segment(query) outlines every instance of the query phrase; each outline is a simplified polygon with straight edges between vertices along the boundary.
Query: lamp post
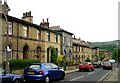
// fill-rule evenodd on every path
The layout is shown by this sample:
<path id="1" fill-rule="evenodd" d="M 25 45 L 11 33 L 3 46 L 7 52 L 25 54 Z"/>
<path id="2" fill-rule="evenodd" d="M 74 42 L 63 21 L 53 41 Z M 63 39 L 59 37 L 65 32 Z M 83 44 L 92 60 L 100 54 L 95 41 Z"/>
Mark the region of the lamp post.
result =
<path id="1" fill-rule="evenodd" d="M 65 60 L 63 66 L 64 66 L 64 70 L 66 70 L 66 50 L 64 50 L 64 53 L 63 53 L 65 57 Z"/>
<path id="2" fill-rule="evenodd" d="M 6 44 L 7 45 L 8 45 L 8 39 L 9 41 L 8 37 L 9 39 L 8 30 L 8 18 L 7 20 L 8 11 L 10 11 L 10 10 L 7 4 L 7 0 L 4 0 L 3 8 L 3 12 L 6 22 L 6 28 L 7 32 L 6 37 Z M 8 50 L 6 45 L 6 59 L 5 68 L 6 71 L 10 72 L 9 64 L 8 51 Z"/>
<path id="3" fill-rule="evenodd" d="M 118 58 L 118 45 L 119 45 L 117 41 L 117 45 L 116 43 L 117 47 L 116 49 L 117 53 L 116 51 L 117 57 L 117 68 L 118 66 L 119 61 Z"/>

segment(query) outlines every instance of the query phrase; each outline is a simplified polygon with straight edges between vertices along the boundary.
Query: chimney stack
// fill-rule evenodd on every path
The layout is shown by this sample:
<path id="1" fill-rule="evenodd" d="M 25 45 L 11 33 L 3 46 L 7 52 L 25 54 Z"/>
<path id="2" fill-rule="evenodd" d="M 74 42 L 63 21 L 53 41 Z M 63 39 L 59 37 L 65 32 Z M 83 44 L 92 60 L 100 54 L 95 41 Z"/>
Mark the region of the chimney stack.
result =
<path id="1" fill-rule="evenodd" d="M 47 17 L 47 22 L 44 22 L 44 19 L 42 20 L 43 22 L 40 23 L 41 28 L 42 27 L 49 28 L 49 20 L 48 22 L 49 19 Z"/>
<path id="2" fill-rule="evenodd" d="M 43 22 L 44 24 L 44 20 L 43 18 Z"/>
<path id="3" fill-rule="evenodd" d="M 49 20 L 48 19 L 47 17 L 47 24 Z"/>
<path id="4" fill-rule="evenodd" d="M 31 11 L 23 13 L 23 15 L 22 19 L 29 22 L 33 23 L 33 16 L 31 16 Z"/>
<path id="5" fill-rule="evenodd" d="M 74 37 L 75 39 L 75 34 Z"/>

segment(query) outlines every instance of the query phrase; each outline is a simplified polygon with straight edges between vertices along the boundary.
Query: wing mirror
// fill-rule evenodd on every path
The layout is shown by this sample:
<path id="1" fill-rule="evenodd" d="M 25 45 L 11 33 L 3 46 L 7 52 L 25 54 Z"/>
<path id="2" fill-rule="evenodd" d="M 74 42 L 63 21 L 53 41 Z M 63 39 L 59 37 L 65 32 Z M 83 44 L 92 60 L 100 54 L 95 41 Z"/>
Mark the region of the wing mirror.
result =
<path id="1" fill-rule="evenodd" d="M 58 69 L 61 69 L 61 67 L 58 67 Z"/>
<path id="2" fill-rule="evenodd" d="M 8 72 L 5 70 L 2 72 L 2 76 L 5 76 Z"/>

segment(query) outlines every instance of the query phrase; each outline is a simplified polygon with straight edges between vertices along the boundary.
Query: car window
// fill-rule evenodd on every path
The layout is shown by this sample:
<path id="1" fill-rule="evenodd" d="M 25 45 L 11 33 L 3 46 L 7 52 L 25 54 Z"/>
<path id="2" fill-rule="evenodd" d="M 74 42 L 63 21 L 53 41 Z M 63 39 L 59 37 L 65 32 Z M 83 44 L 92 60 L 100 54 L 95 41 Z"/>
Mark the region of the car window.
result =
<path id="1" fill-rule="evenodd" d="M 0 68 L 0 75 L 2 72 L 2 68 Z"/>
<path id="2" fill-rule="evenodd" d="M 58 67 L 58 66 L 54 64 L 50 64 L 52 68 L 53 69 L 57 69 Z"/>
<path id="3" fill-rule="evenodd" d="M 45 64 L 45 68 L 47 69 L 51 69 L 51 68 L 50 64 Z"/>
<path id="4" fill-rule="evenodd" d="M 93 64 L 98 64 L 98 62 L 93 62 Z"/>
<path id="5" fill-rule="evenodd" d="M 91 65 L 93 64 L 89 63 L 87 64 Z"/>
<path id="6" fill-rule="evenodd" d="M 2 72 L 4 71 L 0 70 L 0 74 L 4 73 Z"/>
<path id="7" fill-rule="evenodd" d="M 31 65 L 27 68 L 36 70 L 40 69 L 40 65 L 38 65 L 34 64 L 36 65 Z"/>
<path id="8" fill-rule="evenodd" d="M 84 65 L 88 63 L 85 62 L 80 63 Z"/>
<path id="9" fill-rule="evenodd" d="M 103 64 L 107 65 L 111 65 L 111 63 L 110 62 L 106 62 Z"/>

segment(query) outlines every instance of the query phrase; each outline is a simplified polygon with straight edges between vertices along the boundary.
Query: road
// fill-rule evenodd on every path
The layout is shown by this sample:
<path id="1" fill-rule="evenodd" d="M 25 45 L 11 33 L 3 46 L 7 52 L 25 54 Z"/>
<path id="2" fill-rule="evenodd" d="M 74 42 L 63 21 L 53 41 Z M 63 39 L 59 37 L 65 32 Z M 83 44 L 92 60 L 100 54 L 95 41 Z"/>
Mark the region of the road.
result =
<path id="1" fill-rule="evenodd" d="M 65 82 L 65 83 L 69 81 L 70 82 L 74 82 L 72 83 L 79 81 L 83 82 L 87 81 L 85 82 L 90 82 L 95 83 L 105 75 L 111 71 L 112 70 L 104 70 L 101 68 L 95 68 L 94 71 L 88 72 L 83 72 L 85 71 L 80 72 L 78 71 L 66 74 L 65 78 L 63 79 L 65 80 L 57 80 L 52 83 L 60 83 L 58 82 L 62 83 L 60 82 Z M 113 67 L 114 69 L 116 66 L 116 64 L 114 64 Z"/>

